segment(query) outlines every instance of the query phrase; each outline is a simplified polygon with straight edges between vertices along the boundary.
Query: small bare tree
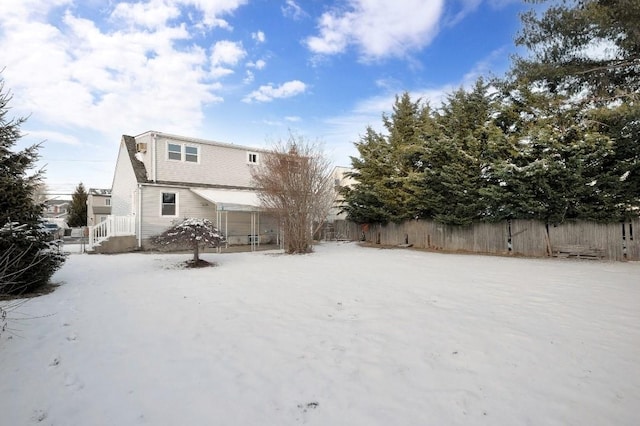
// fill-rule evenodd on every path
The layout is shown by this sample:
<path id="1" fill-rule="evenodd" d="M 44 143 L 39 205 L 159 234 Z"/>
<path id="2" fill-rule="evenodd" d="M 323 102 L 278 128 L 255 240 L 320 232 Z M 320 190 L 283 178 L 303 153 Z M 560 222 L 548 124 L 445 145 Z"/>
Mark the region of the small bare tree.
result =
<path id="1" fill-rule="evenodd" d="M 287 253 L 307 253 L 312 251 L 313 229 L 314 224 L 323 224 L 334 200 L 330 178 L 330 164 L 317 143 L 310 143 L 302 138 L 291 135 L 286 142 L 278 141 L 271 150 L 262 156 L 259 166 L 252 170 L 252 176 L 255 184 L 259 189 L 259 197 L 263 208 L 279 217 L 283 226 L 283 235 Z"/>

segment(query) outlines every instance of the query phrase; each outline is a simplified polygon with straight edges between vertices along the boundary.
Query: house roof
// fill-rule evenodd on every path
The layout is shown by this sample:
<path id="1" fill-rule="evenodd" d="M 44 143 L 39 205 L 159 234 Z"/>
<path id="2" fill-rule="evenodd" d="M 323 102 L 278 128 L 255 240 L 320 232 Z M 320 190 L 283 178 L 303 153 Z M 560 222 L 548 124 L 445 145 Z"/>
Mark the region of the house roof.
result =
<path id="1" fill-rule="evenodd" d="M 122 138 L 125 144 L 134 172 L 136 179 L 138 183 L 143 183 L 148 182 L 147 172 L 143 162 L 136 158 L 136 141 L 134 137 L 126 135 L 123 135 Z"/>
<path id="2" fill-rule="evenodd" d="M 70 201 L 68 200 L 50 199 L 51 200 L 46 200 L 45 199 L 44 204 L 48 206 L 52 206 L 56 205 L 61 206 L 70 204 Z"/>
<path id="3" fill-rule="evenodd" d="M 94 206 L 96 205 L 92 206 L 93 212 L 93 214 L 107 214 L 107 215 L 111 213 L 111 206 Z"/>
<path id="4" fill-rule="evenodd" d="M 150 130 L 134 137 L 137 138 L 147 135 L 155 135 L 160 137 L 169 139 L 202 144 L 219 146 L 255 152 L 268 152 L 268 150 L 264 148 L 254 147 L 243 145 L 239 145 L 231 143 L 226 142 L 222 142 L 197 138 L 185 136 L 178 135 L 151 130 Z"/>
<path id="5" fill-rule="evenodd" d="M 202 188 L 190 188 L 191 191 L 201 197 L 215 204 L 218 210 L 231 211 L 256 211 L 260 209 L 260 201 L 256 192 L 254 191 L 245 190 Z"/>
<path id="6" fill-rule="evenodd" d="M 89 188 L 89 194 L 93 195 L 104 196 L 110 196 L 111 194 L 111 189 Z"/>

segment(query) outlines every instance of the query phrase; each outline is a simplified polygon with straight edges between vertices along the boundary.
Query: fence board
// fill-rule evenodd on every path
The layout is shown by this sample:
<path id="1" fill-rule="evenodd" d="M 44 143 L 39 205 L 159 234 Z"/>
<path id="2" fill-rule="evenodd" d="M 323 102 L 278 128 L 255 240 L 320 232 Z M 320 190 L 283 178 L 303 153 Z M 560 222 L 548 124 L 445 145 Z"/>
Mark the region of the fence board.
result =
<path id="1" fill-rule="evenodd" d="M 408 243 L 415 247 L 451 251 L 462 251 L 482 253 L 504 254 L 509 253 L 528 256 L 549 256 L 553 251 L 565 246 L 582 247 L 602 253 L 602 257 L 609 260 L 640 260 L 640 219 L 624 223 L 605 224 L 592 222 L 570 222 L 547 228 L 543 222 L 532 220 L 514 220 L 510 222 L 492 223 L 476 223 L 467 227 L 443 225 L 429 220 L 411 220 L 400 224 L 390 223 L 385 225 L 375 224 L 361 226 L 347 221 L 336 221 L 336 231 L 352 240 L 359 240 L 363 233 L 367 241 L 384 245 L 398 245 Z M 511 235 L 511 252 L 507 243 Z M 625 240 L 623 241 L 623 226 L 625 230 Z"/>

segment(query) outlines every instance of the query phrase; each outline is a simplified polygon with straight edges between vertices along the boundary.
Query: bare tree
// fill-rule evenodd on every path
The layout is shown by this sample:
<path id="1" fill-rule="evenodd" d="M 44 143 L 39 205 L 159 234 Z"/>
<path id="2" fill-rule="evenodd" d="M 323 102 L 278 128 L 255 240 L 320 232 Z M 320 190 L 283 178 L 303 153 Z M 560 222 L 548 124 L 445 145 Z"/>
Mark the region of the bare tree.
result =
<path id="1" fill-rule="evenodd" d="M 263 208 L 279 217 L 283 226 L 284 241 L 287 253 L 307 253 L 312 251 L 314 225 L 319 226 L 323 223 L 334 200 L 330 178 L 330 164 L 317 143 L 311 143 L 300 137 L 291 134 L 286 142 L 278 141 L 271 150 L 262 156 L 259 166 L 252 170 L 252 176 L 255 184 L 259 189 L 259 197 Z"/>

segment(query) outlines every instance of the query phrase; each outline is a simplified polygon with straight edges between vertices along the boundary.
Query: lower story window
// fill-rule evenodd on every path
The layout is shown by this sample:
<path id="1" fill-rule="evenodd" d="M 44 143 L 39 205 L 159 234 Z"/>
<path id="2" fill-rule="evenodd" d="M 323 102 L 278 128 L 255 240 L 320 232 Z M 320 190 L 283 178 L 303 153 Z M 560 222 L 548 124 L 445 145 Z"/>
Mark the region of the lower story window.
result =
<path id="1" fill-rule="evenodd" d="M 162 193 L 162 201 L 161 212 L 162 216 L 175 216 L 177 211 L 176 197 L 176 193 Z"/>

